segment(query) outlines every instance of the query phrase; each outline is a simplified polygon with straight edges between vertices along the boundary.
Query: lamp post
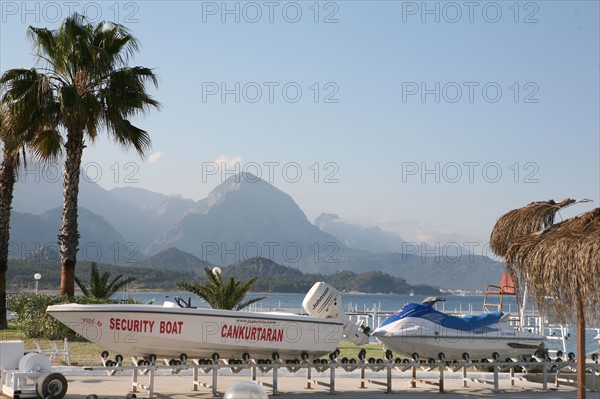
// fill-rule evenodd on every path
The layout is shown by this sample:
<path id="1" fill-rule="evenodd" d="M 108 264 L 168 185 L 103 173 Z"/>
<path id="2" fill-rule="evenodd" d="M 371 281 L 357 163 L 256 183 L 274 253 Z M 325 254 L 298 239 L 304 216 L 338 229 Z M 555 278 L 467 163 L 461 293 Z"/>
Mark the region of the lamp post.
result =
<path id="1" fill-rule="evenodd" d="M 41 278 L 42 277 L 40 273 L 36 273 L 34 274 L 35 284 L 35 293 L 37 296 L 38 292 L 38 287 L 39 281 Z"/>

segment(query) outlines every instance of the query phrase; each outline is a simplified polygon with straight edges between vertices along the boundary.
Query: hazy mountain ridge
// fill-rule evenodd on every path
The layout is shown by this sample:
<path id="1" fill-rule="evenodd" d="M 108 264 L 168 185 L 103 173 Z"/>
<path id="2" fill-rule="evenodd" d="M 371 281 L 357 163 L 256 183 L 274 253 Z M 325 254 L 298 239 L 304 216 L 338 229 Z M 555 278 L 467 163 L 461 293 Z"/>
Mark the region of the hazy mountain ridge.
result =
<path id="1" fill-rule="evenodd" d="M 504 263 L 495 261 L 480 255 L 467 254 L 455 257 L 441 256 L 426 256 L 396 253 L 375 254 L 351 249 L 342 249 L 327 259 L 321 258 L 317 260 L 308 257 L 298 262 L 293 266 L 308 273 L 318 273 L 329 274 L 346 270 L 358 273 L 375 270 L 383 271 L 394 276 L 400 276 L 411 284 L 429 284 L 448 289 L 467 290 L 484 290 L 487 284 L 498 284 L 502 273 L 505 269 Z"/>
<path id="2" fill-rule="evenodd" d="M 192 254 L 212 264 L 224 265 L 255 256 L 263 256 L 271 258 L 277 262 L 285 262 L 291 257 L 303 258 L 311 254 L 310 247 L 316 245 L 323 246 L 329 243 L 343 246 L 336 238 L 324 232 L 309 222 L 305 215 L 291 197 L 263 180 L 249 174 L 241 174 L 230 178 L 210 192 L 205 202 L 199 202 L 199 206 L 206 206 L 205 210 L 196 208 L 197 213 L 187 212 L 178 223 L 149 248 L 149 252 L 153 253 L 169 247 L 176 247 Z"/>
<path id="3" fill-rule="evenodd" d="M 11 222 L 9 252 L 9 257 L 15 259 L 24 259 L 29 256 L 35 257 L 38 251 L 46 252 L 50 251 L 58 253 L 58 237 L 61 222 L 62 208 L 55 208 L 45 212 L 41 215 L 24 214 L 17 212 L 11 212 Z M 80 236 L 78 259 L 118 263 L 123 260 L 121 251 L 126 245 L 124 238 L 103 218 L 80 206 L 78 220 Z"/>
<path id="4" fill-rule="evenodd" d="M 145 268 L 167 270 L 171 271 L 190 272 L 196 275 L 202 275 L 204 268 L 211 265 L 193 255 L 173 247 L 156 254 L 132 265 L 132 266 Z"/>
<path id="5" fill-rule="evenodd" d="M 404 242 L 401 237 L 376 227 L 363 227 L 346 221 L 333 214 L 320 214 L 313 225 L 290 196 L 250 173 L 231 177 L 217 187 L 205 198 L 197 202 L 176 195 L 169 196 L 136 187 L 123 187 L 107 191 L 89 179 L 82 179 L 80 199 L 80 225 L 82 238 L 79 259 L 116 263 L 125 262 L 134 264 L 146 261 L 147 256 L 173 248 L 194 255 L 193 261 L 182 255 L 172 257 L 168 264 L 183 272 L 202 264 L 227 265 L 255 257 L 271 258 L 277 263 L 286 264 L 305 272 L 326 275 L 346 270 L 360 273 L 379 270 L 404 279 L 411 284 L 432 284 L 445 288 L 474 290 L 484 289 L 486 284 L 498 282 L 504 265 L 479 256 L 470 254 L 452 258 L 401 254 Z M 54 256 L 60 224 L 60 205 L 62 198 L 61 182 L 37 181 L 30 179 L 17 184 L 11 228 L 10 257 L 22 259 L 28 256 L 42 259 Z M 57 205 L 49 214 L 44 210 L 35 214 L 45 203 Z M 95 243 L 102 243 L 100 256 Z M 150 260 L 148 266 L 155 267 Z"/>
<path id="6" fill-rule="evenodd" d="M 384 293 L 407 294 L 412 291 L 416 294 L 429 295 L 440 295 L 440 290 L 429 285 L 410 285 L 402 278 L 378 271 L 370 271 L 358 274 L 348 271 L 329 275 L 304 273 L 294 268 L 278 264 L 269 259 L 257 257 L 224 267 L 222 273 L 224 278 L 231 276 L 245 279 L 258 278 L 253 287 L 253 291 L 266 292 L 307 292 L 315 282 L 324 281 L 332 285 L 341 291 L 348 291 L 370 293 Z"/>
<path id="7" fill-rule="evenodd" d="M 398 252 L 402 252 L 404 241 L 401 237 L 394 233 L 385 231 L 377 226 L 367 227 L 345 221 L 340 218 L 337 214 L 327 213 L 321 213 L 315 220 L 314 224 L 324 231 L 332 235 L 342 242 L 346 247 L 375 253 Z"/>
<path id="8" fill-rule="evenodd" d="M 188 206 L 180 206 L 183 201 L 191 207 L 195 206 L 194 200 L 186 200 L 179 196 L 171 197 L 144 189 L 136 187 L 121 187 L 108 191 L 97 184 L 94 179 L 83 172 L 80 181 L 79 205 L 97 215 L 101 215 L 113 228 L 121 234 L 125 241 L 131 243 L 142 251 L 166 230 L 175 224 L 187 210 Z M 49 172 L 44 172 L 44 167 L 33 163 L 28 168 L 37 173 L 21 176 L 15 185 L 13 208 L 15 212 L 41 215 L 49 209 L 62 208 L 62 179 L 49 176 Z M 174 211 L 172 207 L 177 203 L 179 207 Z M 156 210 L 165 207 L 161 211 Z"/>

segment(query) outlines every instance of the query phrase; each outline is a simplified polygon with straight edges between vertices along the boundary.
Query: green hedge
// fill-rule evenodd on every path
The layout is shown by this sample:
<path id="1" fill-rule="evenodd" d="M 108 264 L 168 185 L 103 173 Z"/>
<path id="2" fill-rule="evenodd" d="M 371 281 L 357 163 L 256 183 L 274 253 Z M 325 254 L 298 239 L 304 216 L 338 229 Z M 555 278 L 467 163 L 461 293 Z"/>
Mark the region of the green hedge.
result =
<path id="1" fill-rule="evenodd" d="M 103 303 L 103 301 L 97 299 L 85 297 L 80 297 L 66 298 L 58 296 L 19 294 L 8 299 L 8 309 L 15 313 L 15 321 L 17 328 L 23 332 L 28 338 L 44 338 L 50 340 L 60 340 L 67 338 L 72 341 L 85 341 L 85 339 L 79 336 L 63 324 L 46 313 L 47 306 L 65 303 L 77 303 L 82 304 Z"/>

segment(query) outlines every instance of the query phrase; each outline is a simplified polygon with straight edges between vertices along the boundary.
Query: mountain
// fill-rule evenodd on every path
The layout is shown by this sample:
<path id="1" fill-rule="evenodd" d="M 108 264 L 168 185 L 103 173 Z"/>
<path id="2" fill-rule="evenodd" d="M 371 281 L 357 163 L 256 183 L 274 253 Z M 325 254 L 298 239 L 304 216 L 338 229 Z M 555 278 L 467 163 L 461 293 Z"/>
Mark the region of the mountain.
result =
<path id="1" fill-rule="evenodd" d="M 114 229 L 120 233 L 131 248 L 135 247 L 137 252 L 140 252 L 162 235 L 165 231 L 175 225 L 188 209 L 196 206 L 195 201 L 184 199 L 180 196 L 168 196 L 137 187 L 125 187 L 106 190 L 96 183 L 97 177 L 103 172 L 92 164 L 83 164 L 79 194 L 79 205 L 97 215 L 101 215 Z M 15 186 L 13 208 L 16 212 L 40 215 L 49 209 L 62 207 L 62 165 L 54 163 L 45 164 L 29 163 L 27 168 L 23 168 Z M 90 177 L 86 172 L 93 173 Z"/>
<path id="2" fill-rule="evenodd" d="M 263 256 L 278 262 L 292 263 L 313 255 L 314 250 L 332 243 L 338 246 L 343 246 L 338 240 L 310 223 L 302 211 L 291 197 L 260 178 L 246 173 L 242 173 L 231 177 L 211 191 L 205 200 L 198 202 L 196 207 L 187 211 L 176 226 L 169 230 L 147 250 L 150 254 L 172 247 L 188 252 L 212 264 L 223 265 L 236 262 L 256 256 Z"/>
<path id="3" fill-rule="evenodd" d="M 144 262 L 147 254 L 161 255 L 147 263 L 149 267 L 170 267 L 180 271 L 202 269 L 205 264 L 226 265 L 258 256 L 291 266 L 303 272 L 328 275 L 347 270 L 357 274 L 379 270 L 395 277 L 403 278 L 410 284 L 432 284 L 443 288 L 477 290 L 491 283 L 498 284 L 504 265 L 462 250 L 462 256 L 429 256 L 436 248 L 428 248 L 420 255 L 416 253 L 401 253 L 405 245 L 401 237 L 376 227 L 363 227 L 346 221 L 334 214 L 321 214 L 312 225 L 292 198 L 268 183 L 250 174 L 232 176 L 214 189 L 206 198 L 196 202 L 177 195 L 168 196 L 137 187 L 127 187 L 105 190 L 85 173 L 95 169 L 84 165 L 81 178 L 79 223 L 81 238 L 79 259 L 132 264 Z M 27 170 L 23 170 L 15 187 L 14 209 L 11 228 L 10 258 L 55 259 L 58 253 L 57 238 L 59 232 L 62 201 L 62 172 L 59 166 L 28 163 Z M 190 259 L 170 248 L 187 253 L 196 258 Z"/>
<path id="4" fill-rule="evenodd" d="M 203 271 L 205 267 L 210 267 L 210 264 L 201 260 L 193 255 L 172 247 L 134 264 L 131 266 L 154 269 L 168 270 L 173 271 L 190 272 L 197 276 L 203 275 Z"/>
<path id="5" fill-rule="evenodd" d="M 384 231 L 378 226 L 366 227 L 343 221 L 338 215 L 330 213 L 323 213 L 315 219 L 315 225 L 325 232 L 330 234 L 335 237 L 348 248 L 361 250 L 375 253 L 398 252 L 402 252 L 404 240 L 395 233 Z"/>
<path id="6" fill-rule="evenodd" d="M 222 272 L 224 278 L 231 276 L 242 279 L 248 279 L 256 277 L 270 277 L 299 279 L 302 278 L 305 274 L 299 270 L 294 268 L 281 265 L 276 263 L 272 260 L 260 257 L 254 257 L 230 265 L 225 267 Z"/>
<path id="7" fill-rule="evenodd" d="M 307 257 L 293 266 L 307 273 L 316 273 L 331 274 L 343 271 L 349 271 L 360 273 L 377 270 L 404 278 L 410 284 L 428 284 L 447 289 L 466 290 L 484 290 L 487 284 L 499 284 L 502 271 L 506 270 L 504 263 L 494 261 L 484 256 L 469 254 L 464 254 L 460 256 L 430 256 L 395 253 L 374 254 L 364 251 L 341 248 L 337 251 L 332 251 L 328 256 L 316 259 Z"/>
<path id="8" fill-rule="evenodd" d="M 29 257 L 38 257 L 47 258 L 59 254 L 58 238 L 61 222 L 62 208 L 55 208 L 38 215 L 15 212 L 11 216 L 11 223 L 9 253 L 9 257 L 13 259 L 25 259 Z M 78 259 L 82 260 L 118 263 L 122 261 L 128 256 L 140 256 L 128 249 L 124 238 L 103 218 L 80 206 L 78 220 L 80 236 Z"/>
<path id="9" fill-rule="evenodd" d="M 316 281 L 325 281 L 341 291 L 351 291 L 371 293 L 389 293 L 408 294 L 412 289 L 416 294 L 429 295 L 440 295 L 440 290 L 433 287 L 422 285 L 412 286 L 403 279 L 378 271 L 371 271 L 359 274 L 348 271 L 329 275 L 303 273 L 295 268 L 281 265 L 265 258 L 255 257 L 224 267 L 222 272 L 223 278 L 234 277 L 246 280 L 257 277 L 252 291 L 267 292 L 307 292 Z"/>
<path id="10" fill-rule="evenodd" d="M 167 195 L 154 192 L 142 188 L 134 187 L 116 187 L 109 191 L 111 197 L 118 201 L 127 202 L 143 210 L 151 210 L 157 208 L 169 198 Z"/>

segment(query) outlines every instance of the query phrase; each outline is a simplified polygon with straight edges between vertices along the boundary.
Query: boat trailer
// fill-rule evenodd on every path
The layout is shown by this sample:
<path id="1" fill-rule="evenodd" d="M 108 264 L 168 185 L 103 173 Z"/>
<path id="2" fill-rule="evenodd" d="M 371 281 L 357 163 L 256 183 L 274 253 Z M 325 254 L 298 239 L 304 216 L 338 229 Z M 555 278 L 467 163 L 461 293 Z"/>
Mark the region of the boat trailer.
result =
<path id="1" fill-rule="evenodd" d="M 573 354 L 558 357 L 554 359 L 546 358 L 513 361 L 509 359 L 502 361 L 497 358 L 477 360 L 470 360 L 467 355 L 462 361 L 446 361 L 441 353 L 439 359 L 419 359 L 417 353 L 410 359 L 393 358 L 391 351 L 385 351 L 385 359 L 366 358 L 366 352 L 363 348 L 358 354 L 358 359 L 338 358 L 339 351 L 332 352 L 327 359 L 319 359 L 309 360 L 307 355 L 300 359 L 283 361 L 275 351 L 269 359 L 252 359 L 249 354 L 244 354 L 243 359 L 223 359 L 215 352 L 210 359 L 188 359 L 184 354 L 178 359 L 157 359 L 154 355 L 147 358 L 132 358 L 132 365 L 123 365 L 123 356 L 117 355 L 114 360 L 108 359 L 108 352 L 103 352 L 102 356 L 103 366 L 83 368 L 86 370 L 102 370 L 111 376 L 121 372 L 132 371 L 130 399 L 140 393 L 145 393 L 150 398 L 154 397 L 154 379 L 158 371 L 169 371 L 173 375 L 188 370 L 192 371 L 191 391 L 198 391 L 203 388 L 208 389 L 213 397 L 219 397 L 218 380 L 220 370 L 228 370 L 235 375 L 244 370 L 250 370 L 250 380 L 271 389 L 273 397 L 279 395 L 278 377 L 281 370 L 286 370 L 290 373 L 306 370 L 305 389 L 312 389 L 316 386 L 326 387 L 328 394 L 336 394 L 336 376 L 340 370 L 346 372 L 359 371 L 359 388 L 363 389 L 370 385 L 382 387 L 385 393 L 393 393 L 394 372 L 410 372 L 410 388 L 416 388 L 418 383 L 437 386 L 440 393 L 444 393 L 444 380 L 447 372 L 455 373 L 461 370 L 463 387 L 467 387 L 473 383 L 492 385 L 492 392 L 500 392 L 500 374 L 508 372 L 510 387 L 514 387 L 517 381 L 524 379 L 516 373 L 517 369 L 541 372 L 542 378 L 542 390 L 549 390 L 552 381 L 555 388 L 560 387 L 562 372 L 576 370 L 576 360 Z M 591 363 L 586 364 L 586 371 L 590 377 L 591 389 L 595 390 L 596 380 L 600 374 L 600 366 L 598 356 L 594 356 Z M 491 379 L 473 378 L 471 373 L 491 372 Z M 367 378 L 367 372 L 380 372 L 385 371 L 385 378 Z M 430 376 L 432 372 L 437 372 L 438 378 L 419 378 L 424 371 Z M 267 380 L 259 380 L 259 375 L 271 373 L 271 378 Z M 201 382 L 201 376 L 209 376 L 209 382 Z M 140 382 L 142 376 L 147 377 L 147 383 Z M 318 379 L 314 377 L 313 373 L 321 374 Z M 323 378 L 322 373 L 328 376 Z"/>

